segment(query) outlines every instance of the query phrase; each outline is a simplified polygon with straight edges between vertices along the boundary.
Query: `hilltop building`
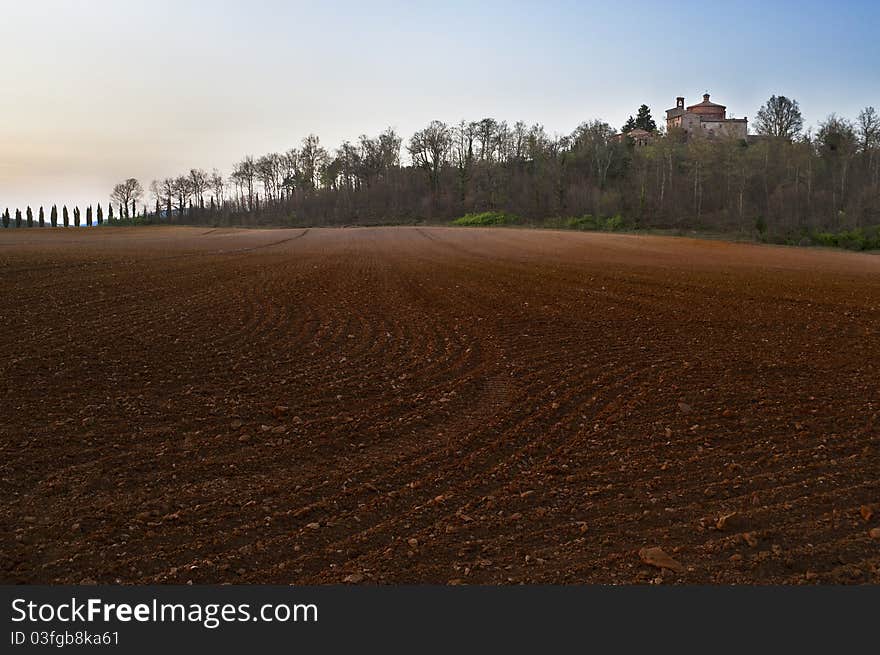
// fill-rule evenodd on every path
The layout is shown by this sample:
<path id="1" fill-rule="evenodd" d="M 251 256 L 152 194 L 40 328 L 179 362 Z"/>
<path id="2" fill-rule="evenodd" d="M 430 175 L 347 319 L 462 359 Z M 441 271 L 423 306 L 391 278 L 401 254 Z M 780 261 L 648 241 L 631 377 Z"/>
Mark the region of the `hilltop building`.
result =
<path id="1" fill-rule="evenodd" d="M 676 107 L 667 110 L 667 132 L 677 129 L 682 130 L 686 138 L 701 136 L 710 138 L 717 137 L 725 137 L 746 139 L 748 132 L 748 123 L 747 118 L 726 118 L 726 106 L 710 102 L 710 96 L 707 92 L 700 103 L 686 107 L 684 97 L 676 97 Z"/>

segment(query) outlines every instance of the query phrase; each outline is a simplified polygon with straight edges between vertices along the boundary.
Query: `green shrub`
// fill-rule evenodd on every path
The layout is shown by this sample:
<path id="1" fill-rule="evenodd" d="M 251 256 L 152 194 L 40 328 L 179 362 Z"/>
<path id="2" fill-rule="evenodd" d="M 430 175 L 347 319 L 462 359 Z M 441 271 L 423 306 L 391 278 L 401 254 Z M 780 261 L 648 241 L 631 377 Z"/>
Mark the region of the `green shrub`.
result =
<path id="1" fill-rule="evenodd" d="M 513 223 L 517 221 L 517 217 L 501 212 L 482 212 L 480 213 L 471 213 L 454 220 L 453 224 L 459 226 L 481 226 L 504 225 Z"/>
<path id="2" fill-rule="evenodd" d="M 876 225 L 864 229 L 865 245 L 865 250 L 876 250 L 880 249 L 880 225 Z"/>
<path id="3" fill-rule="evenodd" d="M 566 229 L 585 230 L 594 230 L 598 229 L 597 221 L 592 215 L 588 214 L 579 217 L 567 217 L 561 220 L 561 227 Z"/>
<path id="4" fill-rule="evenodd" d="M 570 219 L 573 227 L 577 227 L 579 229 L 594 230 L 598 228 L 598 223 L 596 218 L 590 214 L 586 214 L 583 216 Z"/>
<path id="5" fill-rule="evenodd" d="M 763 236 L 767 230 L 767 223 L 766 219 L 762 216 L 758 216 L 755 221 L 755 228 L 759 235 Z"/>
<path id="6" fill-rule="evenodd" d="M 608 231 L 618 231 L 624 229 L 626 225 L 625 221 L 621 215 L 617 214 L 616 215 L 606 218 L 604 222 L 604 229 Z"/>
<path id="7" fill-rule="evenodd" d="M 863 250 L 865 245 L 865 240 L 860 230 L 842 231 L 838 236 L 838 246 L 850 250 Z"/>
<path id="8" fill-rule="evenodd" d="M 872 226 L 865 228 L 858 228 L 851 230 L 845 230 L 837 233 L 827 232 L 820 232 L 811 234 L 809 239 L 821 246 L 843 248 L 853 250 L 873 250 L 880 249 L 880 226 Z"/>
<path id="9" fill-rule="evenodd" d="M 627 229 L 632 226 L 619 214 L 607 218 L 595 217 L 589 213 L 582 216 L 554 217 L 544 219 L 541 223 L 542 226 L 548 228 L 593 231 L 599 230 L 608 231 L 619 231 Z"/>
<path id="10" fill-rule="evenodd" d="M 814 233 L 811 237 L 813 241 L 819 245 L 830 247 L 836 247 L 837 245 L 836 235 L 832 233 L 822 232 L 818 233 Z"/>

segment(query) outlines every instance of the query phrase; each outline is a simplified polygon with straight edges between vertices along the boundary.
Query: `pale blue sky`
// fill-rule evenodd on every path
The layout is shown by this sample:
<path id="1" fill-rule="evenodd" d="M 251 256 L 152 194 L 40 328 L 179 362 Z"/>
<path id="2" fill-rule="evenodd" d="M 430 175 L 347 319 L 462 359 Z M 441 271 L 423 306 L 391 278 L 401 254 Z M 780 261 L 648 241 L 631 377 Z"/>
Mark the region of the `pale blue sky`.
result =
<path id="1" fill-rule="evenodd" d="M 394 126 L 405 138 L 434 118 L 449 122 L 485 117 L 543 123 L 549 132 L 568 133 L 581 121 L 599 117 L 617 127 L 645 101 L 659 120 L 678 94 L 696 102 L 706 89 L 734 115 L 751 117 L 773 92 L 799 99 L 807 124 L 814 124 L 833 111 L 853 119 L 866 104 L 880 108 L 880 2 L 865 0 L 838 1 L 642 2 L 320 2 L 169 0 L 0 0 L 2 59 L 0 75 L 0 207 L 106 201 L 114 182 L 135 175 L 147 188 L 150 180 L 198 167 L 227 171 L 241 155 L 288 149 L 312 131 L 332 150 L 344 139 Z"/>

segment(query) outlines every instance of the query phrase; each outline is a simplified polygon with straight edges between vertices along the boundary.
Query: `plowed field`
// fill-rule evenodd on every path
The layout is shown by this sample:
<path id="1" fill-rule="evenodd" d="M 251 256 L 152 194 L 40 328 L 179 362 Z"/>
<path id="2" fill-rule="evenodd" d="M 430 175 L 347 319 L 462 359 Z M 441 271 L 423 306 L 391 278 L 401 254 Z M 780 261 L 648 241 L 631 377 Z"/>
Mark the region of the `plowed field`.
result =
<path id="1" fill-rule="evenodd" d="M 880 583 L 880 506 L 880 256 L 667 238 L 535 231 L 428 228 L 270 230 L 104 229 L 0 230 L 0 518 L 2 582 L 245 583 Z M 657 546 L 680 565 L 661 568 L 642 562 L 639 550 Z"/>

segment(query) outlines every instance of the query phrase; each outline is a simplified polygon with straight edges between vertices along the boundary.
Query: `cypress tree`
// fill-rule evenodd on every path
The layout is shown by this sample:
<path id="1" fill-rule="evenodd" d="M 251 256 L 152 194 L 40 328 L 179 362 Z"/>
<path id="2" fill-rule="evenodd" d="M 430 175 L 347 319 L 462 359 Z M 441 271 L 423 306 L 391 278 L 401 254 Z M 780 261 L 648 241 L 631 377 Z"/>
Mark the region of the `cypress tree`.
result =
<path id="1" fill-rule="evenodd" d="M 53 228 L 57 227 L 57 221 L 58 215 L 57 210 L 57 206 L 53 205 L 51 210 L 50 217 L 50 223 Z"/>
<path id="2" fill-rule="evenodd" d="M 69 214 L 68 209 L 66 205 L 64 205 L 63 208 L 63 225 L 65 228 L 69 227 Z"/>
<path id="3" fill-rule="evenodd" d="M 78 228 L 79 226 L 80 228 L 80 210 L 76 206 L 73 211 L 74 217 L 74 226 Z"/>
<path id="4" fill-rule="evenodd" d="M 86 219 L 85 226 L 88 227 L 92 225 L 92 207 L 91 205 L 87 207 L 86 214 Z"/>
<path id="5" fill-rule="evenodd" d="M 100 203 L 98 203 L 96 212 L 97 220 L 97 225 L 100 226 L 103 224 L 103 212 Z"/>
<path id="6" fill-rule="evenodd" d="M 26 211 L 27 227 L 31 228 L 32 226 L 33 228 L 33 214 L 32 210 L 30 206 L 27 206 Z"/>
<path id="7" fill-rule="evenodd" d="M 16 210 L 15 223 L 16 228 L 20 228 L 22 224 L 22 217 L 21 210 L 17 208 Z"/>
<path id="8" fill-rule="evenodd" d="M 3 226 L 4 228 L 8 228 L 10 223 L 10 217 L 9 210 L 10 209 L 6 208 L 4 214 L 3 212 L 2 220 Z"/>
<path id="9" fill-rule="evenodd" d="M 108 210 L 108 221 L 111 225 L 112 224 L 114 220 L 114 212 L 112 203 L 109 203 Z"/>
<path id="10" fill-rule="evenodd" d="M 40 206 L 39 211 L 39 213 L 38 224 L 41 228 L 45 226 L 45 221 L 44 210 L 42 206 Z"/>
<path id="11" fill-rule="evenodd" d="M 122 205 L 124 204 L 120 203 L 119 206 L 119 219 L 122 221 L 123 217 L 127 217 L 127 208 Z"/>
<path id="12" fill-rule="evenodd" d="M 132 218 L 133 220 L 136 216 L 136 201 L 132 199 L 131 210 Z"/>

